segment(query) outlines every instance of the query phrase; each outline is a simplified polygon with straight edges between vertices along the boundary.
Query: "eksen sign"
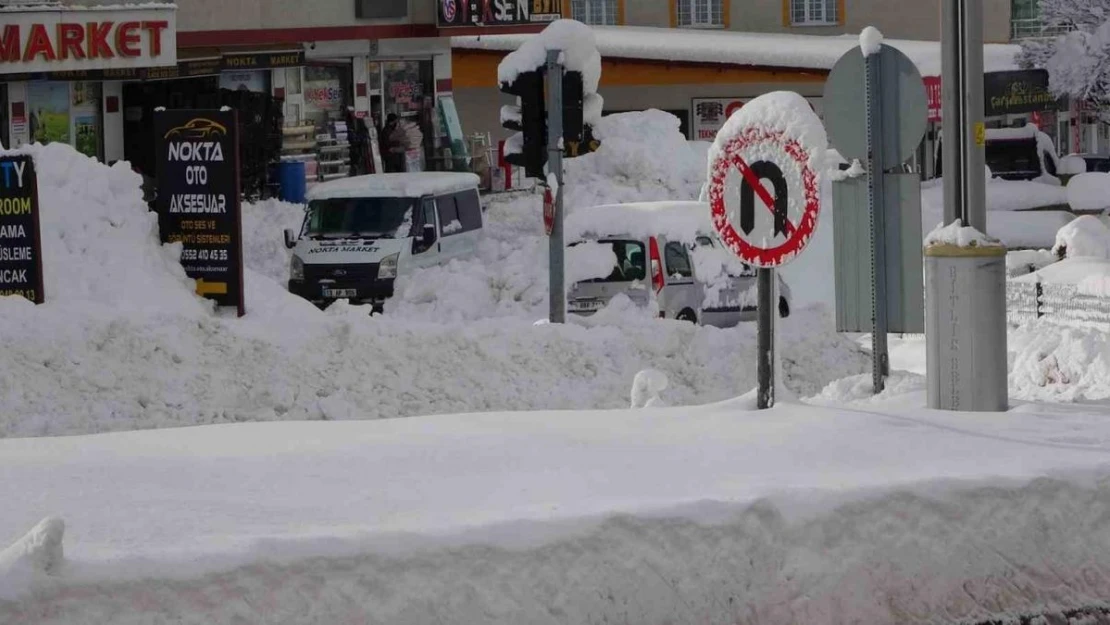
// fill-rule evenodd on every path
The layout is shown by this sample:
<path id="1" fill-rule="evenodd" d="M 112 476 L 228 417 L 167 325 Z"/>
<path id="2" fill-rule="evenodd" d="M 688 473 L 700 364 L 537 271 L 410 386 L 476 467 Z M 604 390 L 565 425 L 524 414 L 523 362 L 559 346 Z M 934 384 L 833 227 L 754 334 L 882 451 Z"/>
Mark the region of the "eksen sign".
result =
<path id="1" fill-rule="evenodd" d="M 45 10 L 0 10 L 0 74 L 115 69 L 176 65 L 176 10 L 173 6 L 150 5 L 130 8 L 65 8 Z"/>

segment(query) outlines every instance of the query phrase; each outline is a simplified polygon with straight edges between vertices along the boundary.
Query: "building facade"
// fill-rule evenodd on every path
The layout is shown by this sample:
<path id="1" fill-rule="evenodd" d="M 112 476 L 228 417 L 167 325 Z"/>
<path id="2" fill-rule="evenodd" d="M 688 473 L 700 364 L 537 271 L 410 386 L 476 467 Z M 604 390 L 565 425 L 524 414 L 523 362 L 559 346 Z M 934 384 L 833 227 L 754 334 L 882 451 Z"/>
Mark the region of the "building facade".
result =
<path id="1" fill-rule="evenodd" d="M 461 0 L 187 0 L 175 4 L 123 3 L 118 0 L 0 0 L 0 143 L 11 147 L 33 142 L 65 142 L 105 162 L 126 160 L 143 173 L 153 175 L 152 115 L 156 108 L 207 108 L 229 105 L 240 110 L 240 124 L 249 150 L 265 151 L 256 169 L 277 160 L 305 162 L 309 181 L 384 169 L 382 154 L 392 146 L 383 134 L 387 120 L 395 116 L 402 131 L 389 136 L 404 143 L 403 168 L 439 169 L 453 165 L 448 150 L 463 140 L 453 104 L 450 35 L 489 32 L 536 32 L 547 17 L 532 12 L 531 1 L 500 0 L 497 6 L 510 5 L 513 13 L 499 23 L 471 13 Z"/>

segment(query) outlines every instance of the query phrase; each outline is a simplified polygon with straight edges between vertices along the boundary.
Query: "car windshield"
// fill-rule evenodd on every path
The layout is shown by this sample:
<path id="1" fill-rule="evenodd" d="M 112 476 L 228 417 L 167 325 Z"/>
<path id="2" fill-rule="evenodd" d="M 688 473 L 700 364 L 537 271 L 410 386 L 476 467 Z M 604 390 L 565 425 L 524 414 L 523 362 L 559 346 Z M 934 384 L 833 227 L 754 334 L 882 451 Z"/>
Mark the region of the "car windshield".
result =
<path id="1" fill-rule="evenodd" d="M 335 198 L 310 201 L 308 209 L 307 235 L 319 237 L 353 237 L 396 238 L 412 236 L 414 208 L 418 200 L 411 198 Z"/>
<path id="2" fill-rule="evenodd" d="M 611 246 L 618 263 L 607 277 L 585 280 L 581 282 L 597 283 L 626 282 L 643 280 L 646 275 L 645 247 L 641 242 L 629 240 L 605 240 L 598 243 Z M 570 247 L 581 244 L 581 242 L 575 242 Z"/>
<path id="3" fill-rule="evenodd" d="M 989 141 L 986 146 L 986 164 L 994 174 L 1024 174 L 1029 173 L 1040 174 L 1041 167 L 1037 152 L 1036 142 L 1032 140 L 1023 141 Z"/>

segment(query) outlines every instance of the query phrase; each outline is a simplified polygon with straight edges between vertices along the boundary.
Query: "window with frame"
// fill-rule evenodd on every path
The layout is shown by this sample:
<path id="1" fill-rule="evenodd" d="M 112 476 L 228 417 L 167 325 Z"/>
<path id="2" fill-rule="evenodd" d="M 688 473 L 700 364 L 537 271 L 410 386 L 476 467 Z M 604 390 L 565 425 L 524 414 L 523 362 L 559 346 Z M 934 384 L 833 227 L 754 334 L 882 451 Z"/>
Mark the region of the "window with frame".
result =
<path id="1" fill-rule="evenodd" d="M 704 28 L 724 27 L 724 10 L 723 3 L 729 0 L 677 0 L 677 19 L 679 27 Z"/>
<path id="2" fill-rule="evenodd" d="M 445 195 L 436 198 L 436 203 L 441 232 L 443 236 L 448 236 L 462 232 L 462 225 L 459 217 L 457 203 L 454 195 Z"/>
<path id="3" fill-rule="evenodd" d="M 619 0 L 571 0 L 571 12 L 574 19 L 589 25 L 619 25 Z"/>
<path id="4" fill-rule="evenodd" d="M 835 25 L 839 23 L 838 6 L 838 0 L 790 0 L 791 4 L 790 9 L 792 25 Z"/>
<path id="5" fill-rule="evenodd" d="M 473 231 L 482 228 L 482 215 L 480 199 L 477 190 L 473 191 L 466 191 L 459 193 L 455 196 L 458 214 L 458 218 L 461 224 L 461 232 Z"/>
<path id="6" fill-rule="evenodd" d="M 693 276 L 690 260 L 685 247 L 681 244 L 676 242 L 668 242 L 665 248 L 664 254 L 667 268 L 669 275 L 685 278 L 690 278 Z"/>

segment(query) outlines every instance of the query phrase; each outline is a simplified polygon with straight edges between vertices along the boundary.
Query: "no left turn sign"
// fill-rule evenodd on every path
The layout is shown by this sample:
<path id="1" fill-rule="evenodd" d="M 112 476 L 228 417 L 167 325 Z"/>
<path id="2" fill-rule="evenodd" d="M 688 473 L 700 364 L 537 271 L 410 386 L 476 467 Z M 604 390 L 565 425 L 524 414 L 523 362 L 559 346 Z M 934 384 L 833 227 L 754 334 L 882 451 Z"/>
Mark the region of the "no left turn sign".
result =
<path id="1" fill-rule="evenodd" d="M 713 222 L 725 246 L 732 250 L 742 262 L 755 267 L 770 268 L 781 266 L 793 260 L 806 246 L 814 233 L 820 208 L 820 189 L 817 173 L 811 165 L 811 146 L 803 145 L 802 141 L 784 130 L 753 123 L 726 137 L 718 137 L 719 148 L 711 162 L 708 195 Z"/>

